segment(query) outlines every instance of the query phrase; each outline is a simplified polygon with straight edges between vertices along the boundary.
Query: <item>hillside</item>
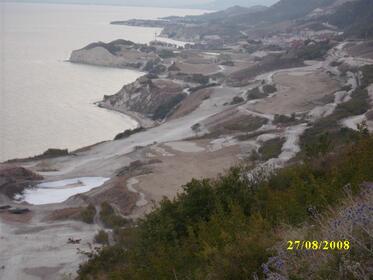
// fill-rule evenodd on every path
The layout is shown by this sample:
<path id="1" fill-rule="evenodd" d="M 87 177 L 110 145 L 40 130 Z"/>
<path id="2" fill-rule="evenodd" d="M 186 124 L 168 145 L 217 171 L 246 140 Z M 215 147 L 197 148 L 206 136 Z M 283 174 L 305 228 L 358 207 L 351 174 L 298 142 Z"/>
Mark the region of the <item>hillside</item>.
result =
<path id="1" fill-rule="evenodd" d="M 252 279 L 254 274 L 254 279 L 368 279 L 371 255 L 372 209 L 373 188 L 371 184 L 363 184 L 373 180 L 373 138 L 362 132 L 356 136 L 355 144 L 336 149 L 326 154 L 305 158 L 305 162 L 282 169 L 267 177 L 265 172 L 256 173 L 254 178 L 246 168 L 234 168 L 216 180 L 194 180 L 184 186 L 184 192 L 172 200 L 164 199 L 159 207 L 140 221 L 137 228 L 129 228 L 116 231 L 117 244 L 112 247 L 106 247 L 92 256 L 89 262 L 81 266 L 78 279 Z M 330 249 L 326 252 L 314 248 L 312 257 L 301 251 L 296 252 L 297 256 L 291 251 L 287 250 L 289 240 L 341 240 L 341 249 Z M 359 263 L 359 268 L 355 270 L 350 264 Z"/>
<path id="2" fill-rule="evenodd" d="M 373 2 L 369 0 L 360 0 L 358 1 L 348 2 L 338 8 L 334 14 L 328 17 L 328 21 L 333 24 L 344 30 L 347 36 L 351 37 L 364 38 L 373 38 Z"/>

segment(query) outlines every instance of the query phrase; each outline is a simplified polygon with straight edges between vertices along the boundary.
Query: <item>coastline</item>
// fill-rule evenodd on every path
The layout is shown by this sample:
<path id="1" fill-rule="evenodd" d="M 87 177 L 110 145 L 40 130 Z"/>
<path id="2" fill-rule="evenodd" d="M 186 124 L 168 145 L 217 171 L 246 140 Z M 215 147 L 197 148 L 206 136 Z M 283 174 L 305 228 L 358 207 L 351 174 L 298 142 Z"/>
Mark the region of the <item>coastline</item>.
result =
<path id="1" fill-rule="evenodd" d="M 111 111 L 117 112 L 121 114 L 125 115 L 131 118 L 137 122 L 137 128 L 141 127 L 146 128 L 151 128 L 155 126 L 156 124 L 157 123 L 153 121 L 147 118 L 146 118 L 139 113 L 133 111 L 127 110 L 120 110 L 108 105 L 102 101 L 99 101 L 94 103 L 97 107 Z"/>

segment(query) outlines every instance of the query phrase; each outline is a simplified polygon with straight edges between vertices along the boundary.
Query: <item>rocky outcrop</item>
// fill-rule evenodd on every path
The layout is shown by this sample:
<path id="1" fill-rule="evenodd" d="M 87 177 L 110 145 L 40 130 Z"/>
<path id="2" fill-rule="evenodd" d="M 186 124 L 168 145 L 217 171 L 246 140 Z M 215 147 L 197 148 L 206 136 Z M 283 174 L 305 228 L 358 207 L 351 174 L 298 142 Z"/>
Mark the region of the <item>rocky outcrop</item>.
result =
<path id="1" fill-rule="evenodd" d="M 0 166 L 0 194 L 4 195 L 9 198 L 12 199 L 15 195 L 23 192 L 23 190 L 34 185 L 38 181 L 43 180 L 42 176 L 22 167 L 11 165 L 5 164 Z"/>
<path id="2" fill-rule="evenodd" d="M 155 121 L 158 120 L 162 120 L 167 117 L 184 98 L 187 94 L 183 93 L 183 88 L 180 84 L 170 80 L 164 79 L 152 79 L 147 76 L 141 77 L 133 83 L 125 86 L 116 94 L 111 96 L 105 96 L 103 101 L 99 103 L 99 106 L 114 110 L 116 110 L 124 113 L 133 112 L 137 113 L 144 117 Z"/>
<path id="3" fill-rule="evenodd" d="M 132 42 L 124 40 L 117 40 L 106 44 L 101 42 L 91 44 L 81 49 L 73 51 L 70 57 L 69 61 L 75 63 L 79 63 L 100 66 L 122 68 L 130 68 L 140 70 L 142 70 L 148 62 L 157 58 L 156 49 L 146 45 L 136 44 Z"/>

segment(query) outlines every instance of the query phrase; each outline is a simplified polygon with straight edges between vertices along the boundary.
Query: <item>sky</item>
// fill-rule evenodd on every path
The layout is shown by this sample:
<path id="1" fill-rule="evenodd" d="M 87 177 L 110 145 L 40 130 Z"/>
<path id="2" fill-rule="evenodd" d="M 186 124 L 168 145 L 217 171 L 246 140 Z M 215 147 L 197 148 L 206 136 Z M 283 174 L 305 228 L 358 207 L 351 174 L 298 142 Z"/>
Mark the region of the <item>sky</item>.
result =
<path id="1" fill-rule="evenodd" d="M 34 2 L 43 3 L 41 2 L 50 3 L 64 3 L 87 4 L 97 4 L 120 5 L 137 6 L 170 7 L 191 7 L 202 8 L 207 7 L 203 5 L 208 5 L 209 7 L 213 7 L 212 2 L 215 2 L 217 7 L 219 8 L 227 6 L 233 6 L 238 4 L 247 6 L 262 5 L 271 5 L 279 0 L 183 0 L 119 0 L 0 0 L 0 2 Z"/>

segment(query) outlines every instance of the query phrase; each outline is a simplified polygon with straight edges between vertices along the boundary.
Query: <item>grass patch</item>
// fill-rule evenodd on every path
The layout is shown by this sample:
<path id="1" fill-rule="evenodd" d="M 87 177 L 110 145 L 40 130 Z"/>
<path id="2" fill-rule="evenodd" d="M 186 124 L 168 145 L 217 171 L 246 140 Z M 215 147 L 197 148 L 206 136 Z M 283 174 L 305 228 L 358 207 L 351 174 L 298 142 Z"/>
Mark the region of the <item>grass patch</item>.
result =
<path id="1" fill-rule="evenodd" d="M 273 158 L 277 158 L 281 153 L 282 152 L 282 148 L 285 142 L 285 139 L 283 138 L 275 138 L 277 139 L 272 139 L 265 142 L 262 145 L 259 149 L 260 156 L 262 160 L 266 161 Z"/>

